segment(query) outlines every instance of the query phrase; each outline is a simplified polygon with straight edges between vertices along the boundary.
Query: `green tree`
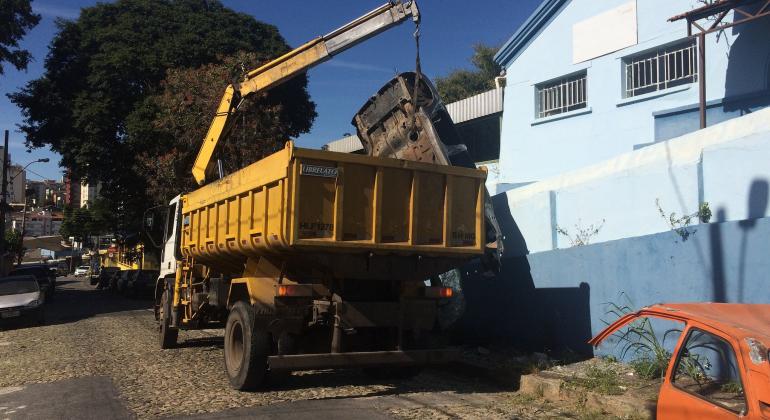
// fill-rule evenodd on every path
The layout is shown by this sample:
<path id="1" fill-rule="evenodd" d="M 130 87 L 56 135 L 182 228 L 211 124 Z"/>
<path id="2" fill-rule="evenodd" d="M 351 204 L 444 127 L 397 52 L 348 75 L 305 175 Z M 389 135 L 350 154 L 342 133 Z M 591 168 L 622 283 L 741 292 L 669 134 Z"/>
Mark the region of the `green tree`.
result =
<path id="1" fill-rule="evenodd" d="M 33 13 L 29 0 L 2 0 L 0 3 L 0 22 L 4 23 L 0 27 L 0 75 L 4 74 L 3 62 L 7 62 L 13 66 L 18 70 L 25 70 L 31 58 L 31 54 L 26 50 L 19 48 L 19 42 L 29 30 L 38 24 L 40 20 L 40 15 Z"/>
<path id="2" fill-rule="evenodd" d="M 493 59 L 496 52 L 497 48 L 480 44 L 474 45 L 474 53 L 471 60 L 475 70 L 468 70 L 460 69 L 452 71 L 447 76 L 435 78 L 436 86 L 444 104 L 460 100 L 494 88 L 495 87 L 494 78 L 500 75 L 501 68 Z"/>
<path id="3" fill-rule="evenodd" d="M 142 148 L 135 170 L 147 180 L 148 192 L 155 202 L 165 203 L 180 192 L 195 189 L 195 183 L 190 174 L 190 169 L 196 157 L 201 140 L 205 136 L 224 90 L 222 81 L 228 79 L 233 69 L 239 67 L 254 68 L 270 57 L 252 52 L 223 57 L 219 63 L 208 64 L 195 68 L 170 69 L 161 85 L 163 91 L 146 99 L 140 112 L 134 113 L 127 123 L 127 131 L 141 138 L 154 139 Z M 257 95 L 243 105 L 229 137 L 218 148 L 217 156 L 221 158 L 228 173 L 239 169 L 282 147 L 287 139 L 309 130 L 315 114 L 314 105 L 307 100 L 294 104 L 286 104 L 283 98 L 303 95 L 306 88 L 305 79 L 300 79 L 298 83 L 280 85 L 265 94 Z M 152 125 L 148 126 L 145 121 L 151 121 Z"/>
<path id="4" fill-rule="evenodd" d="M 21 109 L 25 119 L 20 128 L 26 137 L 28 147 L 49 147 L 62 155 L 61 165 L 72 170 L 74 176 L 92 183 L 102 181 L 101 194 L 116 214 L 113 220 L 117 231 L 139 231 L 141 213 L 155 201 L 147 195 L 148 172 L 141 169 L 149 162 L 166 157 L 173 152 L 174 142 L 164 135 L 165 129 L 156 127 L 156 116 L 165 114 L 148 98 L 163 94 L 162 81 L 167 78 L 169 69 L 194 69 L 208 63 L 221 63 L 224 58 L 242 51 L 254 52 L 261 62 L 290 50 L 274 26 L 259 22 L 249 15 L 234 12 L 216 1 L 184 0 L 119 0 L 114 3 L 102 3 L 83 9 L 77 21 L 57 21 L 58 31 L 51 44 L 43 76 L 30 82 L 20 91 L 9 97 Z M 306 127 L 310 126 L 315 114 L 305 87 L 307 78 L 303 75 L 287 83 L 288 87 L 275 100 L 287 108 L 305 110 Z M 210 82 L 223 90 L 230 78 Z M 197 115 L 201 120 L 210 121 L 213 116 L 213 103 L 209 115 Z M 198 92 L 191 89 L 186 92 L 190 98 L 197 98 Z"/>
<path id="5" fill-rule="evenodd" d="M 5 238 L 7 246 L 7 252 L 14 256 L 17 261 L 20 264 L 27 249 L 23 245 L 23 239 L 21 234 L 18 230 L 14 229 L 10 229 L 5 232 Z"/>

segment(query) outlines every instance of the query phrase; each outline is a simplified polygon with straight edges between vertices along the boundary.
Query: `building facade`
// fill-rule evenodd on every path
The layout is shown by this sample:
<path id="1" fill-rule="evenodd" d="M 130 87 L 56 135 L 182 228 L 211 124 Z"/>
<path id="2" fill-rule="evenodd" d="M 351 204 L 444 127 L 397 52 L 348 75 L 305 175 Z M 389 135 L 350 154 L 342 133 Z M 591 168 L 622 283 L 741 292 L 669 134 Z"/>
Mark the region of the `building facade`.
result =
<path id="1" fill-rule="evenodd" d="M 88 207 L 89 203 L 94 201 L 97 197 L 101 188 L 101 183 L 94 184 L 90 184 L 83 182 L 80 187 L 80 207 Z"/>
<path id="2" fill-rule="evenodd" d="M 80 206 L 81 194 L 81 184 L 80 180 L 72 175 L 71 171 L 67 170 L 64 175 L 63 181 L 64 187 L 64 206 L 78 207 Z"/>
<path id="3" fill-rule="evenodd" d="M 770 44 L 766 35 L 770 32 L 770 18 L 766 17 L 707 35 L 705 44 L 706 72 L 698 68 L 698 47 L 695 38 L 689 38 L 685 21 L 668 22 L 669 18 L 704 4 L 694 0 L 546 0 L 499 51 L 494 59 L 506 69 L 507 80 L 501 138 L 499 192 L 593 164 L 645 146 L 686 134 L 699 129 L 699 77 L 706 77 L 707 122 L 712 125 L 770 105 Z M 738 12 L 730 12 L 724 21 L 739 18 Z"/>
<path id="4" fill-rule="evenodd" d="M 11 219 L 11 228 L 20 231 L 24 225 L 24 233 L 25 237 L 34 237 L 58 235 L 63 221 L 63 214 L 59 211 L 41 210 L 43 209 L 32 210 L 28 209 L 25 215 L 23 211 L 15 212 L 10 215 Z"/>
<path id="5" fill-rule="evenodd" d="M 9 165 L 7 177 L 8 177 L 8 199 L 10 203 L 24 203 L 26 198 L 26 173 L 20 165 Z"/>

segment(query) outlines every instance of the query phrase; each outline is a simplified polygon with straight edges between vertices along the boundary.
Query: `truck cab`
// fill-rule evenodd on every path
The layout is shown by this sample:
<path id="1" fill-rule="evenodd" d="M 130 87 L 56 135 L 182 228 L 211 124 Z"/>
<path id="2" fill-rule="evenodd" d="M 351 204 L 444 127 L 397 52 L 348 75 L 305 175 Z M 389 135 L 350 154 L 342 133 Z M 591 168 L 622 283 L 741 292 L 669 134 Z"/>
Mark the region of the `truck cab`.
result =
<path id="1" fill-rule="evenodd" d="M 174 277 L 177 267 L 177 261 L 182 258 L 179 249 L 179 240 L 180 236 L 179 229 L 181 212 L 180 201 L 181 195 L 178 195 L 171 200 L 166 208 L 164 233 L 161 254 L 160 274 L 158 278 Z"/>

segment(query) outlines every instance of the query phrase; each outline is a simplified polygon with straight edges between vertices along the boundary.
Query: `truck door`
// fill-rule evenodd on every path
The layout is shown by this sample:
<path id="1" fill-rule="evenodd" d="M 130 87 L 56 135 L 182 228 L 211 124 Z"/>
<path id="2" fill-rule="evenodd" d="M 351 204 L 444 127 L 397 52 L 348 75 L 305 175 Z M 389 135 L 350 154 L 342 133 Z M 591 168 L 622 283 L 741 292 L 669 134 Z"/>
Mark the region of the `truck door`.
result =
<path id="1" fill-rule="evenodd" d="M 164 232 L 164 240 L 162 248 L 160 274 L 160 278 L 170 274 L 174 274 L 176 270 L 176 261 L 180 258 L 179 243 L 180 235 L 179 230 L 179 226 L 181 214 L 180 196 L 176 196 L 169 204 L 166 210 L 166 220 Z"/>
<path id="2" fill-rule="evenodd" d="M 674 359 L 660 390 L 657 410 L 659 419 L 672 419 L 689 418 L 701 420 L 740 418 L 745 415 L 748 407 L 744 387 L 745 382 L 742 374 L 745 370 L 736 350 L 738 347 L 732 338 L 716 330 L 703 326 L 693 325 L 687 329 L 684 339 L 676 350 Z"/>

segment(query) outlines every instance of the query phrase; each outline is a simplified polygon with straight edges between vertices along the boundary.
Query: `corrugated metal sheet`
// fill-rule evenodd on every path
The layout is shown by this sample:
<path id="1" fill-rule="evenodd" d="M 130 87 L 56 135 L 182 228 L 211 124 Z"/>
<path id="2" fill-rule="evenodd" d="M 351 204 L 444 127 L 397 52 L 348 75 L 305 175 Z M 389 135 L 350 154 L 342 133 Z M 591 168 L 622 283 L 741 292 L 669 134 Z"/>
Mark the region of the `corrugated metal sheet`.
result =
<path id="1" fill-rule="evenodd" d="M 447 110 L 452 118 L 453 122 L 456 124 L 497 113 L 503 112 L 503 89 L 500 88 L 481 93 L 471 97 L 446 105 Z"/>
<path id="2" fill-rule="evenodd" d="M 337 140 L 332 141 L 326 144 L 322 149 L 335 152 L 351 153 L 364 149 L 361 142 L 357 135 L 350 135 Z"/>

